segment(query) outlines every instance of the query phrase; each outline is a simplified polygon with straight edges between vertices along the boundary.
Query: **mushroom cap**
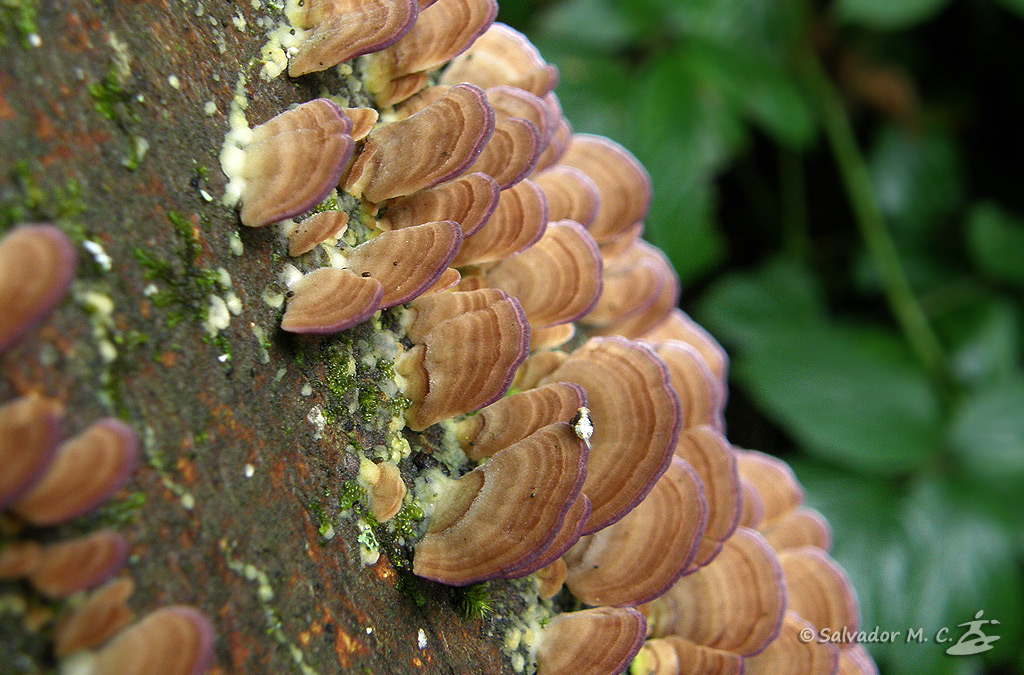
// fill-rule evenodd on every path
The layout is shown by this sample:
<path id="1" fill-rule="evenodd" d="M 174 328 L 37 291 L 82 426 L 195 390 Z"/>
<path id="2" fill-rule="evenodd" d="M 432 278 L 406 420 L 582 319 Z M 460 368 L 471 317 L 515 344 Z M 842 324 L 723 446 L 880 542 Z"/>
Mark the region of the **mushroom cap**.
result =
<path id="1" fill-rule="evenodd" d="M 479 461 L 528 436 L 542 427 L 559 422 L 569 422 L 577 413 L 578 409 L 587 405 L 586 394 L 579 385 L 557 382 L 542 387 L 506 396 L 459 422 L 455 433 L 461 448 L 472 461 Z"/>
<path id="2" fill-rule="evenodd" d="M 381 227 L 389 230 L 400 229 L 438 220 L 451 220 L 459 223 L 464 236 L 470 236 L 482 227 L 492 215 L 498 203 L 500 190 L 493 178 L 486 174 L 477 172 L 464 175 L 452 181 L 424 191 L 390 200 L 378 222 Z"/>
<path id="3" fill-rule="evenodd" d="M 645 648 L 650 647 L 650 651 L 645 653 L 643 649 L 638 657 L 657 658 L 657 665 L 676 665 L 676 670 L 639 671 L 637 675 L 644 675 L 649 672 L 653 675 L 661 675 L 664 671 L 676 675 L 742 675 L 744 671 L 743 658 L 736 654 L 699 645 L 675 635 L 668 635 L 663 637 L 650 640 L 645 643 Z M 671 650 L 672 654 L 667 653 Z"/>
<path id="4" fill-rule="evenodd" d="M 739 520 L 739 525 L 753 529 L 757 529 L 760 527 L 764 517 L 764 507 L 759 494 L 751 482 L 742 475 L 739 475 L 739 483 L 742 496 L 741 500 L 742 506 L 741 512 Z"/>
<path id="5" fill-rule="evenodd" d="M 536 175 L 553 168 L 566 152 L 573 136 L 572 127 L 568 120 L 562 115 L 557 121 L 550 141 L 541 153 L 534 170 Z"/>
<path id="6" fill-rule="evenodd" d="M 378 464 L 364 458 L 360 463 L 360 483 L 365 485 L 369 501 L 369 506 L 371 514 L 378 523 L 388 522 L 401 508 L 407 489 L 397 466 L 386 462 Z"/>
<path id="7" fill-rule="evenodd" d="M 538 584 L 538 597 L 545 599 L 549 599 L 555 596 L 562 588 L 567 571 L 567 566 L 562 558 L 559 558 L 552 563 L 535 572 L 535 578 Z"/>
<path id="8" fill-rule="evenodd" d="M 4 467 L 0 475 L 0 508 L 4 508 L 19 499 L 41 479 L 49 467 L 58 447 L 62 433 L 63 408 L 57 401 L 45 398 L 37 394 L 31 394 L 0 406 L 0 466 Z"/>
<path id="9" fill-rule="evenodd" d="M 789 465 L 781 460 L 761 452 L 748 450 L 736 450 L 738 474 L 748 480 L 757 493 L 763 508 L 763 517 L 758 529 L 764 529 L 803 503 L 805 493 Z"/>
<path id="10" fill-rule="evenodd" d="M 284 331 L 303 334 L 323 334 L 340 332 L 365 321 L 379 309 L 384 291 L 379 281 L 369 277 L 363 277 L 349 270 L 323 268 L 306 275 L 295 284 L 291 290 L 293 294 L 289 300 L 280 325 Z"/>
<path id="11" fill-rule="evenodd" d="M 601 293 L 601 260 L 596 243 L 582 226 L 572 221 L 549 222 L 542 238 L 521 253 L 501 260 L 485 274 L 490 286 L 502 289 L 519 300 L 533 328 L 544 328 L 575 321 L 593 308 Z"/>
<path id="12" fill-rule="evenodd" d="M 455 221 L 438 221 L 396 230 L 383 232 L 376 237 L 346 252 L 347 268 L 363 277 L 369 277 L 379 282 L 383 289 L 379 308 L 384 309 L 408 302 L 417 297 L 437 281 L 457 253 L 463 237 L 460 225 Z"/>
<path id="13" fill-rule="evenodd" d="M 453 60 L 441 77 L 442 84 L 456 84 L 460 82 L 468 82 L 486 88 L 504 85 L 514 86 L 542 97 L 555 88 L 558 81 L 558 69 L 546 63 L 535 46 L 521 33 L 502 23 L 493 23 L 461 56 Z"/>
<path id="14" fill-rule="evenodd" d="M 418 298 L 410 303 L 410 320 L 405 328 L 407 339 L 416 344 L 422 344 L 427 334 L 434 328 L 444 322 L 487 307 L 508 297 L 506 293 L 497 289 L 480 289 L 469 291 L 458 290 L 445 293 L 438 293 Z"/>
<path id="15" fill-rule="evenodd" d="M 844 570 L 826 553 L 817 547 L 807 546 L 778 552 L 779 561 L 786 579 L 789 599 L 789 608 L 811 623 L 819 630 L 828 629 L 831 635 L 856 634 L 860 625 L 859 608 L 855 592 Z"/>
<path id="16" fill-rule="evenodd" d="M 106 581 L 116 574 L 125 564 L 128 553 L 128 542 L 120 535 L 107 530 L 102 530 L 89 535 L 48 545 L 41 550 L 39 561 L 29 576 L 31 584 L 45 596 L 52 598 L 65 597 L 77 591 L 89 589 Z"/>
<path id="17" fill-rule="evenodd" d="M 10 580 L 28 577 L 38 566 L 41 558 L 42 548 L 36 541 L 10 541 L 0 548 L 0 580 Z"/>
<path id="18" fill-rule="evenodd" d="M 698 573 L 682 577 L 666 594 L 642 608 L 652 627 L 654 636 L 677 635 L 697 644 L 746 656 L 757 654 L 778 636 L 786 605 L 786 584 L 778 558 L 762 536 L 755 531 L 741 527 L 725 542 L 719 555 Z"/>
<path id="19" fill-rule="evenodd" d="M 535 329 L 531 329 L 530 351 L 556 348 L 566 344 L 576 335 L 576 326 L 572 323 L 566 323 L 547 327 Z"/>
<path id="20" fill-rule="evenodd" d="M 323 242 L 336 238 L 342 234 L 347 227 L 349 217 L 347 213 L 339 211 L 324 211 L 301 221 L 296 228 L 288 234 L 289 248 L 289 255 L 294 258 L 310 251 Z"/>
<path id="21" fill-rule="evenodd" d="M 682 430 L 674 454 L 687 461 L 699 475 L 703 484 L 709 511 L 708 523 L 690 572 L 709 563 L 721 549 L 723 542 L 729 538 L 737 527 L 741 510 L 741 492 L 734 454 L 731 446 L 720 433 L 709 427 L 700 426 Z"/>
<path id="22" fill-rule="evenodd" d="M 582 170 L 592 178 L 601 192 L 600 208 L 596 219 L 589 229 L 599 244 L 612 240 L 620 233 L 646 218 L 651 195 L 651 184 L 649 175 L 632 154 L 620 145 L 603 137 L 585 134 L 575 134 L 559 163 Z"/>
<path id="23" fill-rule="evenodd" d="M 496 208 L 487 222 L 471 236 L 466 237 L 453 263 L 457 267 L 498 261 L 520 252 L 539 241 L 545 231 L 549 218 L 547 202 L 543 192 L 531 180 L 523 180 L 510 188 L 501 192 Z"/>
<path id="24" fill-rule="evenodd" d="M 20 225 L 0 239 L 0 354 L 12 346 L 16 341 L 40 322 L 52 311 L 64 296 L 75 274 L 77 263 L 74 247 L 68 238 L 58 228 L 48 225 Z M 0 487 L 0 502 L 3 502 L 3 491 Z"/>
<path id="25" fill-rule="evenodd" d="M 629 675 L 679 675 L 681 667 L 677 653 L 673 646 L 666 639 L 652 639 L 645 642 L 630 667 Z"/>
<path id="26" fill-rule="evenodd" d="M 683 406 L 684 426 L 688 428 L 702 425 L 709 426 L 721 432 L 725 430 L 723 413 L 727 395 L 724 383 L 717 379 L 700 353 L 690 344 L 675 340 L 666 340 L 655 345 L 655 350 L 668 366 L 671 382 L 679 395 Z"/>
<path id="27" fill-rule="evenodd" d="M 597 327 L 612 326 L 645 311 L 657 302 L 665 286 L 673 282 L 674 272 L 663 256 L 656 253 L 654 247 L 641 240 L 626 251 L 611 259 L 606 258 L 603 267 L 603 279 L 604 289 L 601 297 L 591 313 L 582 320 L 585 325 Z"/>
<path id="28" fill-rule="evenodd" d="M 137 464 L 138 444 L 135 432 L 118 419 L 108 418 L 94 424 L 85 432 L 64 444 L 44 476 L 28 493 L 13 505 L 13 510 L 33 525 L 40 526 L 54 525 L 88 513 L 126 484 Z"/>
<path id="29" fill-rule="evenodd" d="M 471 85 L 456 85 L 427 107 L 406 119 L 377 127 L 365 138 L 363 147 L 354 160 L 343 187 L 357 197 L 362 196 L 375 204 L 390 198 L 407 195 L 449 180 L 463 173 L 477 158 L 494 130 L 494 114 L 482 90 Z"/>
<path id="30" fill-rule="evenodd" d="M 805 506 L 801 506 L 794 509 L 761 530 L 768 542 L 778 551 L 805 546 L 813 546 L 826 551 L 831 550 L 832 538 L 832 532 L 829 523 L 821 513 L 814 509 Z"/>
<path id="31" fill-rule="evenodd" d="M 252 227 L 260 227 L 295 216 L 316 206 L 335 188 L 352 155 L 354 144 L 350 134 L 352 123 L 337 105 L 326 99 L 315 99 L 278 115 L 253 130 L 251 141 L 244 149 L 242 204 L 240 215 L 243 224 Z"/>
<path id="32" fill-rule="evenodd" d="M 440 322 L 424 334 L 420 343 L 401 355 L 395 365 L 396 371 L 405 378 L 405 394 L 413 403 L 406 411 L 407 425 L 416 432 L 453 415 L 476 410 L 497 400 L 508 390 L 515 372 L 528 353 L 529 327 L 520 305 L 515 299 L 504 296 L 484 307 Z M 426 299 L 438 297 L 443 294 L 435 294 Z"/>
<path id="33" fill-rule="evenodd" d="M 580 611 L 558 614 L 542 629 L 537 654 L 537 675 L 614 675 L 625 670 L 642 646 L 647 628 L 646 622 L 641 614 L 632 608 L 599 607 Z"/>
<path id="34" fill-rule="evenodd" d="M 691 344 L 700 352 L 716 377 L 724 384 L 727 380 L 728 356 L 722 347 L 705 329 L 695 322 L 685 313 L 678 308 L 669 313 L 668 317 L 658 325 L 647 331 L 642 338 L 648 341 L 658 343 L 668 340 L 677 340 Z"/>
<path id="35" fill-rule="evenodd" d="M 290 58 L 289 76 L 296 77 L 313 72 L 322 71 L 361 55 L 379 51 L 393 44 L 412 29 L 419 11 L 417 0 L 306 0 L 292 19 L 298 26 L 313 31 Z"/>
<path id="36" fill-rule="evenodd" d="M 584 533 L 593 533 L 621 518 L 644 498 L 670 463 L 681 425 L 681 410 L 678 397 L 669 383 L 665 365 L 648 347 L 620 338 L 591 338 L 540 383 L 571 382 L 582 386 L 587 393 L 588 404 L 595 427 L 584 492 L 593 503 L 593 511 Z"/>
<path id="37" fill-rule="evenodd" d="M 493 177 L 502 191 L 508 189 L 528 176 L 536 165 L 543 147 L 541 141 L 541 132 L 533 122 L 522 118 L 505 116 L 496 120 L 494 131 L 478 158 L 468 171 L 484 173 Z"/>
<path id="38" fill-rule="evenodd" d="M 528 91 L 517 87 L 503 85 L 485 89 L 485 93 L 495 112 L 497 120 L 506 117 L 516 117 L 528 120 L 536 126 L 540 133 L 540 144 L 542 149 L 547 147 L 555 130 L 558 119 L 557 111 L 550 106 L 544 99 Z"/>
<path id="39" fill-rule="evenodd" d="M 443 272 L 433 284 L 421 293 L 421 296 L 439 292 L 451 289 L 457 286 L 461 280 L 461 275 L 457 269 L 449 268 L 443 271 Z"/>
<path id="40" fill-rule="evenodd" d="M 767 646 L 760 654 L 744 659 L 745 675 L 775 675 L 779 673 L 786 673 L 790 675 L 835 675 L 839 665 L 839 648 L 832 643 L 804 639 L 801 631 L 814 630 L 814 626 L 792 611 L 787 611 L 778 637 Z"/>
<path id="41" fill-rule="evenodd" d="M 98 653 L 94 672 L 101 673 L 117 673 L 121 675 L 151 675 L 156 672 L 177 675 L 200 675 L 208 670 L 214 655 L 214 632 L 208 619 L 193 607 L 171 606 L 162 608 L 146 616 L 143 620 L 121 633 Z"/>
<path id="42" fill-rule="evenodd" d="M 517 372 L 512 386 L 518 390 L 526 390 L 538 387 L 541 380 L 547 376 L 568 359 L 569 354 L 563 351 L 544 350 L 535 352 L 528 357 Z"/>
<path id="43" fill-rule="evenodd" d="M 354 141 L 359 141 L 366 137 L 376 124 L 379 118 L 379 112 L 373 108 L 357 107 L 359 108 L 342 108 L 343 113 L 352 121 L 352 129 L 350 133 Z"/>
<path id="44" fill-rule="evenodd" d="M 580 538 L 584 527 L 591 513 L 591 505 L 589 499 L 581 493 L 569 508 L 562 525 L 551 542 L 537 558 L 522 567 L 506 572 L 505 578 L 520 578 L 540 571 L 561 560 L 564 554 L 572 548 Z M 555 582 L 550 580 L 551 585 Z"/>
<path id="45" fill-rule="evenodd" d="M 54 630 L 55 654 L 61 658 L 79 650 L 95 647 L 105 642 L 116 634 L 129 623 L 133 615 L 126 602 L 134 591 L 135 585 L 131 578 L 117 578 L 91 593 L 82 604 L 74 608 L 62 618 Z"/>
<path id="46" fill-rule="evenodd" d="M 596 184 L 586 173 L 572 167 L 557 165 L 537 174 L 532 178 L 544 192 L 547 198 L 551 220 L 573 220 L 588 228 L 596 217 L 600 204 L 600 193 Z"/>
<path id="47" fill-rule="evenodd" d="M 586 448 L 567 423 L 546 426 L 494 455 L 485 463 L 454 482 L 436 505 L 425 536 L 415 547 L 413 570 L 416 575 L 451 585 L 460 586 L 500 577 L 506 572 L 529 563 L 547 548 L 561 527 L 569 508 L 579 494 L 585 472 Z"/>
<path id="48" fill-rule="evenodd" d="M 675 457 L 669 467 L 642 502 L 614 524 L 582 539 L 564 556 L 569 569 L 566 585 L 575 597 L 590 605 L 635 606 L 652 600 L 667 591 L 691 565 L 707 523 L 708 509 L 701 480 L 695 471 L 681 458 Z"/>
<path id="49" fill-rule="evenodd" d="M 367 84 L 369 90 L 376 95 L 382 88 L 382 84 L 411 74 L 433 70 L 465 51 L 493 23 L 499 8 L 496 0 L 438 0 L 421 12 L 411 30 L 394 44 L 370 57 L 367 66 L 368 79 Z M 401 100 L 389 97 L 384 99 L 376 96 L 378 105 L 387 105 Z"/>
<path id="50" fill-rule="evenodd" d="M 878 675 L 878 668 L 865 648 L 859 644 L 852 644 L 844 647 L 840 652 L 838 675 Z"/>

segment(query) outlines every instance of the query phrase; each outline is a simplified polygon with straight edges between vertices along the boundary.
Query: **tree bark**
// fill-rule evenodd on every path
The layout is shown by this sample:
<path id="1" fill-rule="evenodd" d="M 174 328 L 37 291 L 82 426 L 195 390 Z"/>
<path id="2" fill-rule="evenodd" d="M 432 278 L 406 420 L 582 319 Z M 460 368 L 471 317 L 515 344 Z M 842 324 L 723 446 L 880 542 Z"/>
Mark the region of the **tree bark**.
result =
<path id="1" fill-rule="evenodd" d="M 128 572 L 137 582 L 131 605 L 138 616 L 168 604 L 194 604 L 212 619 L 217 633 L 215 673 L 512 673 L 499 641 L 518 610 L 515 584 L 491 584 L 492 613 L 486 619 L 468 618 L 460 608 L 463 594 L 410 576 L 410 551 L 382 526 L 375 529 L 385 554 L 372 566 L 361 560 L 356 519 L 362 506 L 351 482 L 358 470 L 355 449 L 388 444 L 389 399 L 381 388 L 387 363 L 374 363 L 373 321 L 335 338 L 298 339 L 279 332 L 280 313 L 263 298 L 280 290 L 275 279 L 286 253 L 275 228 L 241 229 L 235 210 L 219 204 L 225 182 L 218 161 L 237 81 L 244 75 L 250 125 L 265 121 L 291 104 L 315 97 L 329 77 L 260 79 L 260 50 L 267 41 L 263 19 L 281 20 L 281 11 L 261 2 L 14 0 L 0 3 L 5 43 L 0 52 L 0 235 L 18 222 L 47 221 L 61 225 L 79 245 L 79 276 L 69 297 L 46 323 L 0 359 L 0 403 L 34 389 L 65 402 L 69 435 L 111 414 L 127 420 L 142 438 L 143 458 L 127 489 L 96 514 L 58 528 L 19 531 L 7 516 L 1 536 L 49 540 L 112 523 L 133 542 Z M 0 583 L 0 672 L 45 672 L 55 668 L 51 635 L 64 605 L 47 603 L 21 583 Z M 211 335 L 211 294 L 229 300 L 236 293 L 242 307 L 225 329 Z M 401 467 L 409 473 L 432 437 L 407 434 L 415 452 Z M 352 375 L 345 372 L 349 359 L 365 357 Z M 107 317 L 103 297 L 113 302 Z"/>

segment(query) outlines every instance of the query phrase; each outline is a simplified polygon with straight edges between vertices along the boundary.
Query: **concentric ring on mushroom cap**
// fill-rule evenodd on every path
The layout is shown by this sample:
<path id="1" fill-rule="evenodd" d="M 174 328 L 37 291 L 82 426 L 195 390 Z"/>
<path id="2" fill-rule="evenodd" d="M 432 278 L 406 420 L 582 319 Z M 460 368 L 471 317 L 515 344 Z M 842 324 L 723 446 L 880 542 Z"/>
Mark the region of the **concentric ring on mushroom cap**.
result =
<path id="1" fill-rule="evenodd" d="M 584 533 L 592 533 L 620 519 L 643 499 L 670 464 L 681 426 L 681 406 L 677 395 L 669 382 L 665 365 L 650 348 L 618 337 L 591 338 L 554 371 L 541 380 L 541 384 L 560 381 L 576 383 L 585 389 L 595 429 L 584 491 L 593 504 L 593 512 Z"/>
<path id="2" fill-rule="evenodd" d="M 811 508 L 804 506 L 800 506 L 763 528 L 759 528 L 766 539 L 777 551 L 805 546 L 812 546 L 827 551 L 831 549 L 832 539 L 832 532 L 829 523 L 821 513 Z"/>
<path id="3" fill-rule="evenodd" d="M 505 573 L 503 577 L 511 579 L 524 577 L 556 563 L 579 539 L 591 512 L 591 505 L 589 499 L 581 493 L 572 504 L 566 514 L 563 524 L 545 550 L 535 559 L 522 567 L 511 570 Z"/>
<path id="4" fill-rule="evenodd" d="M 816 547 L 807 546 L 801 548 L 782 550 L 778 555 L 788 588 L 789 608 L 811 623 L 819 630 L 828 629 L 832 635 L 848 635 L 858 632 L 860 624 L 859 608 L 855 592 L 845 572 L 827 553 Z"/>
<path id="5" fill-rule="evenodd" d="M 56 453 L 62 434 L 63 407 L 57 401 L 45 398 L 37 394 L 31 394 L 0 406 L 0 468 L 0 508 L 4 508 L 18 500 L 42 478 Z"/>
<path id="6" fill-rule="evenodd" d="M 426 535 L 415 547 L 414 574 L 450 585 L 461 586 L 502 576 L 506 571 L 528 564 L 548 547 L 560 529 L 569 508 L 579 494 L 585 472 L 587 450 L 570 425 L 562 423 L 545 427 L 491 457 L 488 461 L 454 482 L 446 489 L 431 515 Z"/>
<path id="7" fill-rule="evenodd" d="M 345 252 L 346 267 L 363 277 L 368 276 L 378 281 L 384 290 L 378 309 L 385 309 L 408 302 L 418 296 L 435 282 L 447 268 L 458 250 L 463 238 L 461 227 L 454 221 L 447 220 L 428 223 L 398 230 L 383 232 L 375 238 Z"/>
<path id="8" fill-rule="evenodd" d="M 472 291 L 455 291 L 419 297 L 410 303 L 410 314 L 412 318 L 405 327 L 406 337 L 414 343 L 422 343 L 428 333 L 439 324 L 477 310 L 485 308 L 508 297 L 503 291 L 496 289 L 479 289 Z"/>
<path id="9" fill-rule="evenodd" d="M 395 371 L 404 377 L 403 392 L 413 403 L 406 411 L 406 421 L 411 430 L 418 431 L 454 415 L 476 410 L 495 401 L 507 391 L 517 368 L 527 356 L 530 330 L 521 307 L 516 299 L 505 296 L 487 306 L 438 323 L 423 335 L 420 342 L 396 360 Z"/>
<path id="10" fill-rule="evenodd" d="M 803 637 L 805 631 L 814 629 L 813 625 L 792 611 L 787 611 L 778 637 L 761 653 L 744 659 L 744 675 L 776 675 L 783 673 L 794 675 L 834 675 L 839 665 L 839 648 L 828 641 L 808 640 Z"/>
<path id="11" fill-rule="evenodd" d="M 709 510 L 708 524 L 690 572 L 711 562 L 721 549 L 722 544 L 736 530 L 741 510 L 741 492 L 734 454 L 731 446 L 720 433 L 708 427 L 696 427 L 682 430 L 674 453 L 689 463 L 701 478 L 704 488 Z"/>
<path id="12" fill-rule="evenodd" d="M 586 395 L 582 387 L 571 383 L 557 382 L 538 388 L 506 396 L 481 409 L 474 415 L 459 422 L 456 428 L 456 436 L 461 448 L 471 460 L 478 461 L 488 457 L 531 434 L 542 427 L 558 422 L 569 422 L 577 413 L 578 409 L 587 405 Z"/>
<path id="13" fill-rule="evenodd" d="M 642 661 L 636 675 L 661 675 L 666 672 L 672 675 L 739 675 L 744 672 L 743 658 L 736 654 L 699 645 L 674 635 L 669 635 L 647 641 L 637 658 L 645 657 L 645 650 L 650 647 L 652 655 L 657 655 L 659 662 L 669 668 L 675 664 L 676 670 L 656 671 L 644 670 Z"/>
<path id="14" fill-rule="evenodd" d="M 412 29 L 419 10 L 416 0 L 306 0 L 298 5 L 299 11 L 289 16 L 299 27 L 312 30 L 312 34 L 307 37 L 290 59 L 288 71 L 290 76 L 297 77 L 311 72 L 322 71 L 361 55 L 379 51 L 393 44 Z"/>
<path id="15" fill-rule="evenodd" d="M 800 505 L 804 499 L 804 490 L 789 465 L 779 459 L 761 452 L 749 450 L 736 450 L 738 474 L 748 480 L 758 495 L 763 508 L 762 520 L 758 527 L 762 528 L 770 525 Z"/>
<path id="16" fill-rule="evenodd" d="M 343 187 L 353 195 L 377 203 L 390 198 L 408 195 L 451 179 L 461 174 L 476 160 L 494 129 L 494 114 L 482 90 L 471 85 L 457 85 L 432 104 L 406 119 L 377 127 L 365 138 L 363 149 L 356 155 Z"/>
<path id="17" fill-rule="evenodd" d="M 12 346 L 17 340 L 44 319 L 63 298 L 75 274 L 77 263 L 74 247 L 68 238 L 58 228 L 48 225 L 20 225 L 0 239 L 0 353 Z M 3 492 L 0 488 L 0 502 L 3 498 Z"/>
<path id="18" fill-rule="evenodd" d="M 599 607 L 580 611 L 558 614 L 541 631 L 537 653 L 537 675 L 614 675 L 625 670 L 642 646 L 647 628 L 646 622 L 641 614 L 632 608 Z"/>
<path id="19" fill-rule="evenodd" d="M 506 117 L 518 117 L 532 122 L 540 133 L 540 145 L 541 149 L 545 148 L 550 141 L 556 127 L 558 118 L 554 109 L 543 99 L 532 93 L 517 87 L 503 85 L 485 89 L 485 93 L 495 112 L 497 120 Z"/>
<path id="20" fill-rule="evenodd" d="M 54 543 L 43 548 L 37 565 L 28 576 L 33 586 L 43 594 L 51 598 L 65 597 L 77 591 L 88 589 L 103 583 L 117 573 L 126 562 L 128 551 L 127 541 L 118 534 L 105 529 L 86 536 Z"/>
<path id="21" fill-rule="evenodd" d="M 682 577 L 667 593 L 641 608 L 651 625 L 653 637 L 677 635 L 697 644 L 746 656 L 758 654 L 778 635 L 786 605 L 786 584 L 777 556 L 761 535 L 755 531 L 741 527 L 725 542 L 719 555 L 698 573 Z"/>
<path id="22" fill-rule="evenodd" d="M 586 173 L 571 167 L 557 165 L 537 174 L 532 178 L 544 192 L 548 201 L 551 221 L 574 220 L 586 228 L 595 220 L 600 204 L 600 193 L 596 184 Z"/>
<path id="23" fill-rule="evenodd" d="M 171 675 L 200 675 L 207 671 L 213 659 L 214 633 L 209 620 L 194 608 L 182 606 L 172 606 L 159 609 L 124 631 L 100 651 L 96 659 L 94 673 L 129 675 L 152 675 L 156 673 Z"/>
<path id="24" fill-rule="evenodd" d="M 678 340 L 693 345 L 702 355 L 714 374 L 724 384 L 727 380 L 728 362 L 728 356 L 722 347 L 705 329 L 695 322 L 679 308 L 673 310 L 663 322 L 649 330 L 642 336 L 644 340 L 657 343 L 667 340 Z"/>
<path id="25" fill-rule="evenodd" d="M 871 657 L 863 646 L 859 644 L 854 644 L 841 649 L 840 654 L 838 675 L 878 675 L 878 670 L 876 665 Z"/>
<path id="26" fill-rule="evenodd" d="M 436 187 L 386 202 L 383 214 L 378 217 L 378 226 L 387 230 L 401 229 L 439 220 L 451 220 L 459 223 L 465 237 L 473 234 L 485 224 L 497 207 L 500 191 L 493 178 L 483 173 L 470 173 Z"/>
<path id="27" fill-rule="evenodd" d="M 297 257 L 312 250 L 320 244 L 332 238 L 337 238 L 347 227 L 349 217 L 346 212 L 336 211 L 324 211 L 301 221 L 296 228 L 288 234 L 290 256 Z"/>
<path id="28" fill-rule="evenodd" d="M 559 163 L 581 170 L 589 175 L 597 185 L 601 193 L 601 203 L 597 217 L 589 229 L 594 238 L 601 244 L 615 239 L 617 235 L 641 221 L 646 217 L 651 196 L 651 181 L 646 171 L 633 155 L 620 145 L 606 138 L 587 134 L 575 134 Z"/>
<path id="29" fill-rule="evenodd" d="M 519 300 L 533 328 L 544 328 L 571 322 L 588 313 L 598 300 L 602 290 L 601 259 L 596 243 L 582 226 L 572 221 L 549 222 L 542 238 L 521 253 L 501 260 L 485 273 L 488 285 L 502 289 Z"/>
<path id="30" fill-rule="evenodd" d="M 134 431 L 120 420 L 109 418 L 95 423 L 86 431 L 63 445 L 43 477 L 28 493 L 13 505 L 13 510 L 27 521 L 38 526 L 54 525 L 85 514 L 110 497 L 127 482 L 137 463 L 139 446 Z"/>
<path id="31" fill-rule="evenodd" d="M 528 176 L 533 170 L 539 158 L 542 148 L 540 131 L 532 121 L 516 117 L 504 117 L 496 120 L 494 131 L 478 158 L 468 170 L 472 172 L 481 172 L 493 177 L 503 191 L 508 189 Z"/>
<path id="32" fill-rule="evenodd" d="M 326 99 L 315 99 L 280 114 L 254 129 L 249 143 L 244 149 L 244 158 L 241 174 L 244 184 L 241 194 L 242 205 L 240 215 L 243 224 L 252 227 L 260 227 L 295 216 L 316 206 L 335 188 L 352 155 L 354 144 L 350 134 L 352 123 L 336 104 Z"/>
<path id="33" fill-rule="evenodd" d="M 497 14 L 498 6 L 496 0 L 438 0 L 421 12 L 411 30 L 393 45 L 370 56 L 366 65 L 367 77 L 367 89 L 376 96 L 378 105 L 390 105 L 402 99 L 377 94 L 386 90 L 385 83 L 413 74 L 435 69 L 468 49 L 473 42 L 491 26 Z"/>
<path id="34" fill-rule="evenodd" d="M 349 270 L 322 268 L 304 276 L 290 289 L 292 294 L 281 322 L 281 329 L 294 333 L 322 334 L 339 332 L 367 320 L 380 306 L 384 291 L 380 283 L 375 279 L 360 276 Z"/>
<path id="35" fill-rule="evenodd" d="M 461 56 L 453 60 L 441 77 L 442 84 L 472 83 L 486 89 L 495 86 L 508 85 L 517 87 L 542 97 L 555 88 L 558 81 L 558 70 L 544 60 L 535 46 L 521 33 L 502 23 L 493 23 Z"/>
<path id="36" fill-rule="evenodd" d="M 494 212 L 487 222 L 475 233 L 464 240 L 462 246 L 453 263 L 457 267 L 498 261 L 520 252 L 537 242 L 543 235 L 549 221 L 549 213 L 545 195 L 531 180 L 523 180 L 511 188 L 501 192 Z"/>
<path id="37" fill-rule="evenodd" d="M 635 606 L 652 600 L 668 590 L 691 565 L 707 523 L 708 513 L 703 486 L 697 473 L 681 458 L 674 457 L 668 469 L 659 479 L 645 499 L 617 522 L 591 535 L 582 538 L 564 557 L 569 569 L 566 585 L 575 597 L 589 605 Z"/>
<path id="38" fill-rule="evenodd" d="M 676 340 L 667 340 L 654 345 L 655 350 L 668 366 L 671 381 L 682 401 L 685 427 L 708 426 L 720 432 L 724 432 L 723 411 L 726 397 L 725 384 L 716 378 L 707 363 L 696 348 L 687 343 Z"/>
<path id="39" fill-rule="evenodd" d="M 133 613 L 126 603 L 136 587 L 130 578 L 120 578 L 111 581 L 91 593 L 83 603 L 71 609 L 60 621 L 54 630 L 55 644 L 55 654 L 60 658 L 79 650 L 95 647 L 107 641 L 129 623 Z"/>

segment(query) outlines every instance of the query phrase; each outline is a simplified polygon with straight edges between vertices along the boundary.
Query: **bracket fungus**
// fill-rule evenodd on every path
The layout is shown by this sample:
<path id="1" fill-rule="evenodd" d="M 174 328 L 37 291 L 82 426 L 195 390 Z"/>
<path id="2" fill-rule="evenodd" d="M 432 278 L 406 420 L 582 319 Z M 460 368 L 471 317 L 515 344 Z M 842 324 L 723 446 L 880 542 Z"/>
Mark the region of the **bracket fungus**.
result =
<path id="1" fill-rule="evenodd" d="M 48 225 L 23 225 L 15 229 L 0 240 L 0 354 L 46 317 L 63 298 L 74 276 L 76 267 L 76 255 L 70 240 L 58 228 Z"/>
<path id="2" fill-rule="evenodd" d="M 352 155 L 354 142 L 350 134 L 352 122 L 337 105 L 326 99 L 316 99 L 280 114 L 254 129 L 237 159 L 228 151 L 229 174 L 239 194 L 242 203 L 240 215 L 243 224 L 252 227 L 260 227 L 292 217 L 312 208 L 324 199 L 336 186 Z"/>
<path id="3" fill-rule="evenodd" d="M 584 477 L 587 453 L 584 445 L 568 424 L 558 423 L 541 428 L 526 438 L 496 453 L 485 463 L 453 482 L 434 506 L 425 537 L 415 546 L 414 574 L 451 585 L 461 586 L 497 577 L 528 564 L 546 550 L 561 527 L 569 507 L 578 496 Z"/>
<path id="4" fill-rule="evenodd" d="M 574 675 L 581 673 L 600 675 L 612 675 L 625 669 L 641 647 L 647 627 L 644 617 L 632 608 L 612 608 L 602 607 L 557 615 L 542 630 L 537 653 L 537 675 Z"/>

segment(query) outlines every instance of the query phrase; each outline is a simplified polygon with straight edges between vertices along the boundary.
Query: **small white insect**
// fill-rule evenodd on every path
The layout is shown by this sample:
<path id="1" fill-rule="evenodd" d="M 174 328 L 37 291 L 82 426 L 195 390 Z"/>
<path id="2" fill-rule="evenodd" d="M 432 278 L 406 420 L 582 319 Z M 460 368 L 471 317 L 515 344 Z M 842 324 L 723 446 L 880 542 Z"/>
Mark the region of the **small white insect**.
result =
<path id="1" fill-rule="evenodd" d="M 584 407 L 580 407 L 577 412 L 572 421 L 574 431 L 578 438 L 584 441 L 589 450 L 590 442 L 594 429 L 590 416 L 590 412 L 588 408 Z"/>

